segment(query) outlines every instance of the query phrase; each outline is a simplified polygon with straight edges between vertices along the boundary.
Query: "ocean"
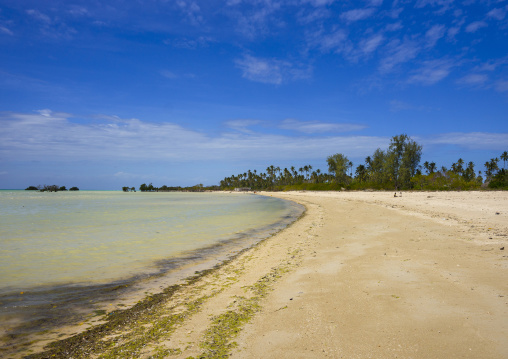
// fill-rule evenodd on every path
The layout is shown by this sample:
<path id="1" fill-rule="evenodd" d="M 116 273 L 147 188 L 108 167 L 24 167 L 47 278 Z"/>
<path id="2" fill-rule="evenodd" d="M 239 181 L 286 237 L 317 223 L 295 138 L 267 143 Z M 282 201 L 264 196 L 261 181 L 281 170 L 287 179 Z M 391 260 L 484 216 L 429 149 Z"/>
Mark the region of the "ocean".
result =
<path id="1" fill-rule="evenodd" d="M 301 215 L 304 209 L 295 203 L 269 197 L 243 193 L 207 193 L 90 191 L 68 192 L 4 191 L 0 193 L 0 324 L 0 337 L 11 338 L 7 343 L 31 333 L 77 320 L 80 315 L 96 308 L 102 303 L 115 300 L 115 296 L 126 295 L 124 291 L 116 291 L 118 287 L 135 288 L 135 284 L 164 276 L 169 279 L 165 284 L 171 284 L 171 275 L 176 280 L 179 269 L 207 264 L 211 266 L 258 242 L 285 227 Z"/>

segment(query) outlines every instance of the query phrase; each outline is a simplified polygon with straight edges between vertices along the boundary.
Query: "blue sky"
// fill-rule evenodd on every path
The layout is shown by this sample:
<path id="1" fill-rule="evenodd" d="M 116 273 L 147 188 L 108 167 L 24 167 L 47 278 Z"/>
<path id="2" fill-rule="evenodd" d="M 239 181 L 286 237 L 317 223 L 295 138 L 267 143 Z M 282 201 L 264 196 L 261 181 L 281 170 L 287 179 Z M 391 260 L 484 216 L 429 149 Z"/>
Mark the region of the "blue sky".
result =
<path id="1" fill-rule="evenodd" d="M 0 0 L 0 188 L 20 188 L 40 184 L 75 185 L 83 189 L 115 189 L 147 183 L 172 185 L 217 184 L 223 177 L 251 170 L 263 171 L 270 165 L 283 167 L 311 165 L 326 172 L 326 156 L 342 152 L 358 166 L 378 148 L 386 149 L 392 136 L 405 133 L 423 145 L 423 159 L 448 167 L 459 158 L 476 163 L 476 170 L 484 170 L 483 163 L 508 149 L 508 1 L 394 0 L 341 1 L 337 0 L 111 0 L 32 0 Z"/>

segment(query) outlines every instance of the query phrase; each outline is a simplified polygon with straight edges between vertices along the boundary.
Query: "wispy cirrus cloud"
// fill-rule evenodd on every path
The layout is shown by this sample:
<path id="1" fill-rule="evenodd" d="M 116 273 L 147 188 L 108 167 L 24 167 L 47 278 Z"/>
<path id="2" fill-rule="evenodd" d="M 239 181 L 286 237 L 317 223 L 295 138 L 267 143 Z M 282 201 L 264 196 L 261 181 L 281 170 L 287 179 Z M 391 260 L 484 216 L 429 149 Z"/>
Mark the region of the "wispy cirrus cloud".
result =
<path id="1" fill-rule="evenodd" d="M 197 2 L 188 0 L 177 0 L 176 3 L 180 10 L 192 25 L 198 25 L 203 22 L 203 17 L 201 13 L 201 9 Z"/>
<path id="2" fill-rule="evenodd" d="M 405 39 L 402 43 L 398 40 L 392 40 L 387 46 L 385 56 L 380 60 L 379 70 L 383 73 L 387 73 L 393 70 L 397 66 L 401 64 L 405 63 L 415 58 L 421 50 L 421 48 L 417 42 L 409 39 Z"/>
<path id="3" fill-rule="evenodd" d="M 329 5 L 337 1 L 338 0 L 302 0 L 301 3 L 304 4 L 310 4 L 315 7 L 319 7 Z"/>
<path id="4" fill-rule="evenodd" d="M 487 75 L 479 73 L 473 73 L 465 76 L 457 80 L 457 84 L 477 87 L 485 85 L 489 79 Z"/>
<path id="5" fill-rule="evenodd" d="M 245 56 L 235 61 L 236 66 L 242 71 L 242 76 L 247 79 L 256 82 L 279 85 L 286 82 L 291 81 L 309 78 L 311 71 L 310 67 L 297 66 L 289 62 L 276 59 L 270 59 L 260 58 L 249 55 L 245 55 Z"/>
<path id="6" fill-rule="evenodd" d="M 455 0 L 418 0 L 415 5 L 416 8 L 423 8 L 427 6 L 437 8 L 436 13 L 441 14 L 449 10 L 453 9 L 454 1 Z"/>
<path id="7" fill-rule="evenodd" d="M 429 145 L 434 145 L 438 144 L 443 145 L 457 145 L 465 148 L 474 149 L 505 150 L 505 144 L 508 143 L 508 133 L 498 133 L 476 132 L 465 133 L 461 132 L 456 132 L 452 133 L 440 134 L 434 136 L 431 138 L 426 138 L 422 139 L 423 143 Z"/>
<path id="8" fill-rule="evenodd" d="M 265 0 L 267 1 L 252 1 L 248 2 L 238 1 L 229 2 L 229 7 L 227 13 L 230 19 L 236 23 L 236 30 L 248 39 L 252 40 L 270 33 L 270 30 L 277 27 L 282 26 L 281 20 L 275 15 L 277 12 L 283 8 L 284 4 L 277 1 Z"/>
<path id="9" fill-rule="evenodd" d="M 477 21 L 470 23 L 467 27 L 466 25 L 465 31 L 469 33 L 474 33 L 480 29 L 488 26 L 488 24 L 484 21 Z"/>
<path id="10" fill-rule="evenodd" d="M 376 8 L 362 8 L 360 9 L 356 9 L 350 10 L 345 12 L 340 15 L 340 18 L 348 22 L 353 22 L 362 20 L 366 19 L 370 17 L 376 12 Z"/>
<path id="11" fill-rule="evenodd" d="M 10 30 L 7 28 L 3 26 L 0 26 L 0 33 L 3 34 L 11 35 L 11 36 L 15 34 Z"/>
<path id="12" fill-rule="evenodd" d="M 504 19 L 506 15 L 507 9 L 508 7 L 504 9 L 502 8 L 495 8 L 491 10 L 487 13 L 487 17 L 495 19 L 500 21 Z"/>
<path id="13" fill-rule="evenodd" d="M 328 123 L 316 121 L 300 121 L 293 119 L 286 119 L 280 124 L 279 128 L 295 131 L 309 134 L 320 133 L 337 133 L 355 131 L 361 130 L 366 128 L 366 126 L 357 124 L 343 123 Z"/>
<path id="14" fill-rule="evenodd" d="M 390 110 L 391 112 L 410 111 L 427 111 L 431 109 L 421 105 L 415 105 L 404 101 L 396 100 L 391 100 L 389 106 L 390 104 Z"/>
<path id="15" fill-rule="evenodd" d="M 408 80 L 409 83 L 419 83 L 425 85 L 432 85 L 442 80 L 448 76 L 451 70 L 454 65 L 452 61 L 446 60 L 431 60 L 429 61 L 425 61 L 421 67 L 415 70 Z"/>
<path id="16" fill-rule="evenodd" d="M 376 34 L 360 41 L 359 48 L 364 54 L 369 54 L 373 52 L 380 47 L 385 40 L 385 36 L 381 34 Z"/>
<path id="17" fill-rule="evenodd" d="M 234 120 L 226 121 L 224 124 L 228 127 L 234 130 L 246 133 L 250 133 L 254 132 L 250 129 L 250 127 L 261 124 L 263 122 L 259 120 L 247 119 L 236 119 L 238 120 Z"/>
<path id="18" fill-rule="evenodd" d="M 440 39 L 445 35 L 446 29 L 444 25 L 434 25 L 428 30 L 427 31 L 425 35 L 426 42 L 427 47 L 434 47 L 439 39 Z"/>
<path id="19" fill-rule="evenodd" d="M 26 10 L 26 13 L 35 19 L 47 24 L 53 23 L 52 22 L 51 18 L 47 15 L 37 10 L 33 9 L 30 9 Z"/>

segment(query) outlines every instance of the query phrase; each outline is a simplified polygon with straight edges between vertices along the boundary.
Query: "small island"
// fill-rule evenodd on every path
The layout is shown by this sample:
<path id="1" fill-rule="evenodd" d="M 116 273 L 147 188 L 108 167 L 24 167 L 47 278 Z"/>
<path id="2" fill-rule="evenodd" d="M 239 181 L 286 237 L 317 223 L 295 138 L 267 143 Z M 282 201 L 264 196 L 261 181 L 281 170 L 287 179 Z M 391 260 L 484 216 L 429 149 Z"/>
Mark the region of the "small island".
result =
<path id="1" fill-rule="evenodd" d="M 50 192 L 67 191 L 67 190 L 66 186 L 50 185 L 39 185 L 37 186 L 30 186 L 25 189 L 25 190 L 29 190 L 43 192 Z M 79 187 L 72 187 L 68 190 L 71 191 L 79 191 Z"/>

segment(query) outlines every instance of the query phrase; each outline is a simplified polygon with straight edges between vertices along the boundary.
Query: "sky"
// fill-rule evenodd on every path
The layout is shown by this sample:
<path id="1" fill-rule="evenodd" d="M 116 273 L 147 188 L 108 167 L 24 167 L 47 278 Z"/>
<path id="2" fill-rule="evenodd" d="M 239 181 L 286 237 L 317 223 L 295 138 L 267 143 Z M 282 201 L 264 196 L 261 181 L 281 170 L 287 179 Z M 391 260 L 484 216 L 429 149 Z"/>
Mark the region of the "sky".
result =
<path id="1" fill-rule="evenodd" d="M 20 189 L 39 184 L 54 184 L 83 189 L 119 189 L 152 182 L 154 186 L 216 185 L 225 177 L 254 169 L 263 173 L 269 165 L 300 168 L 306 165 L 327 172 L 326 157 L 341 152 L 357 166 L 378 148 L 387 149 L 391 137 L 404 133 L 423 146 L 422 160 L 448 167 L 459 158 L 476 163 L 476 170 L 485 170 L 482 164 L 508 150 L 508 0 L 369 0 L 363 1 L 323 0 L 0 0 L 0 189 Z"/>

